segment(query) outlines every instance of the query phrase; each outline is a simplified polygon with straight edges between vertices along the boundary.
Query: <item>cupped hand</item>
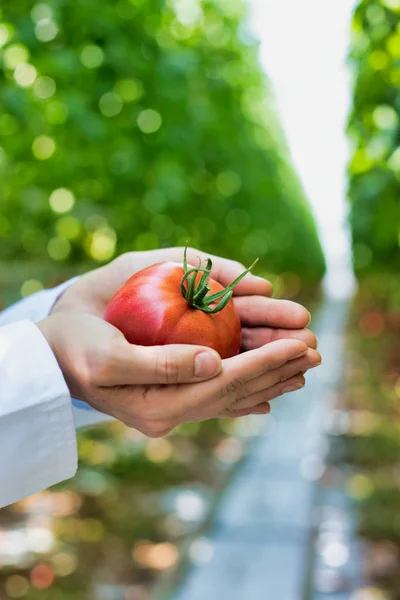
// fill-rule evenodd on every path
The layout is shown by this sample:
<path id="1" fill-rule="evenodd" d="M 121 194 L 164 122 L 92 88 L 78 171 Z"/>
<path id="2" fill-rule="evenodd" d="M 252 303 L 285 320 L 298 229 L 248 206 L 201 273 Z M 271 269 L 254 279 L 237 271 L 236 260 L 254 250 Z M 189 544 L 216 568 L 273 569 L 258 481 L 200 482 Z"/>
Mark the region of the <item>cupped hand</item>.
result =
<path id="1" fill-rule="evenodd" d="M 269 412 L 269 401 L 285 392 L 301 388 L 304 384 L 304 372 L 320 363 L 320 355 L 302 340 L 282 339 L 222 361 L 213 350 L 193 345 L 176 345 L 141 347 L 129 344 L 116 328 L 94 315 L 60 311 L 37 324 L 52 349 L 64 376 L 72 396 L 85 401 L 100 411 L 110 415 L 151 437 L 159 437 L 165 435 L 178 425 L 190 421 L 201 421 L 218 417 L 238 417 Z"/>
<path id="2" fill-rule="evenodd" d="M 272 286 L 268 281 L 249 273 L 234 289 L 234 303 L 240 315 L 242 324 L 242 344 L 244 350 L 256 349 L 270 342 L 283 339 L 297 339 L 303 341 L 311 348 L 317 348 L 317 340 L 314 334 L 306 328 L 310 320 L 310 313 L 302 306 L 292 301 L 272 299 Z M 184 247 L 177 247 L 144 252 L 130 252 L 122 255 L 108 264 L 85 275 L 70 286 L 53 308 L 53 312 L 68 311 L 83 312 L 102 317 L 109 301 L 130 276 L 149 265 L 165 261 L 172 261 L 183 264 Z M 207 254 L 192 248 L 187 251 L 188 263 L 197 265 L 198 257 L 205 261 L 209 256 L 213 262 L 212 277 L 226 287 L 246 269 L 243 265 L 231 260 Z"/>

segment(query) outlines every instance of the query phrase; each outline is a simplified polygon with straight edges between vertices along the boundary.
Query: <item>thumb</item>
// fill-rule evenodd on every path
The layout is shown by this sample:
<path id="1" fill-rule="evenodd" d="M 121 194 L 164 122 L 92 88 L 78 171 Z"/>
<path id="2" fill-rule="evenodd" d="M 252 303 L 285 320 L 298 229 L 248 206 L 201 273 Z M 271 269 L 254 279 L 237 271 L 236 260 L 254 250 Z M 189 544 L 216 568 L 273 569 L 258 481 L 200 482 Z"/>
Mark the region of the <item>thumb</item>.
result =
<path id="1" fill-rule="evenodd" d="M 186 345 L 144 346 L 140 346 L 127 344 L 126 350 L 123 362 L 124 381 L 119 384 L 171 384 L 188 383 L 210 379 L 218 375 L 222 368 L 221 357 L 213 350 L 202 346 Z"/>

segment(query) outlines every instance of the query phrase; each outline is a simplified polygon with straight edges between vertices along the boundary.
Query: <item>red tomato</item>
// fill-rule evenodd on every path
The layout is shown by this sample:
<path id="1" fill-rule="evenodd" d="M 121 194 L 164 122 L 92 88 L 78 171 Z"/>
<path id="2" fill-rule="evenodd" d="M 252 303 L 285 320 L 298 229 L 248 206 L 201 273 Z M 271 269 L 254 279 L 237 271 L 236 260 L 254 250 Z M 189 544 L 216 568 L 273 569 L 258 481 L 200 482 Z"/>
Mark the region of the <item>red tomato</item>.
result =
<path id="1" fill-rule="evenodd" d="M 210 347 L 217 351 L 223 359 L 239 354 L 241 342 L 241 328 L 240 319 L 231 299 L 221 311 L 213 314 L 189 305 L 181 290 L 181 282 L 186 270 L 180 265 L 172 262 L 165 262 L 150 266 L 132 276 L 114 296 L 106 309 L 105 320 L 119 329 L 130 343 L 144 346 L 174 344 L 192 344 Z M 209 294 L 220 292 L 224 289 L 218 282 L 208 278 Z M 200 283 L 202 272 L 194 273 L 196 285 Z M 210 309 L 215 309 L 219 301 L 210 304 Z M 185 284 L 186 291 L 189 284 Z"/>

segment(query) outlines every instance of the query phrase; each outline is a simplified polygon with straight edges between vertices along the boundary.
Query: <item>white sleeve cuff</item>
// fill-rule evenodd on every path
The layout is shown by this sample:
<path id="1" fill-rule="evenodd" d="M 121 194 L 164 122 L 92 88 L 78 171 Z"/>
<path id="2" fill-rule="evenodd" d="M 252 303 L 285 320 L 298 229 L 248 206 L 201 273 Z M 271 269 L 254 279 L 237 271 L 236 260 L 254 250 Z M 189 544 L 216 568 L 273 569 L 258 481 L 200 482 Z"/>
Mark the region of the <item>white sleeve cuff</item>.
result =
<path id="1" fill-rule="evenodd" d="M 8 308 L 4 311 L 0 313 L 0 326 L 15 323 L 25 319 L 34 322 L 38 322 L 48 317 L 56 301 L 69 286 L 80 278 L 76 277 L 52 289 L 44 290 L 31 295 Z M 103 422 L 111 419 L 111 417 L 100 412 L 83 402 L 73 399 L 73 412 L 76 425 L 77 428 L 88 426 Z"/>
<path id="2" fill-rule="evenodd" d="M 70 394 L 56 360 L 40 330 L 32 322 L 22 321 L 15 324 L 0 328 L 0 507 L 4 506 L 73 476 L 77 468 L 77 457 L 76 436 Z"/>

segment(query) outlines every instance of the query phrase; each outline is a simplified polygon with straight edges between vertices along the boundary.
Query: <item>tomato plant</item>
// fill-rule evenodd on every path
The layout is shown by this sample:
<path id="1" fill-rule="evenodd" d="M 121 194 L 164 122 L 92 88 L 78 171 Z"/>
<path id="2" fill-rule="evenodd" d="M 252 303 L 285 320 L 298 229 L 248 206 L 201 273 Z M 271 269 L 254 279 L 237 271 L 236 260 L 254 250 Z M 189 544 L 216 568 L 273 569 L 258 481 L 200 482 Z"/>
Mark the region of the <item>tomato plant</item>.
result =
<path id="1" fill-rule="evenodd" d="M 206 346 L 215 349 L 223 359 L 239 354 L 241 343 L 241 325 L 239 316 L 232 300 L 233 288 L 251 269 L 255 263 L 224 289 L 221 284 L 211 278 L 212 260 L 207 258 L 206 268 L 201 268 L 201 260 L 197 267 L 188 266 L 185 251 L 183 265 L 173 262 L 164 262 L 149 266 L 133 275 L 112 298 L 106 310 L 105 319 L 120 330 L 130 343 L 140 345 L 191 344 Z"/>

